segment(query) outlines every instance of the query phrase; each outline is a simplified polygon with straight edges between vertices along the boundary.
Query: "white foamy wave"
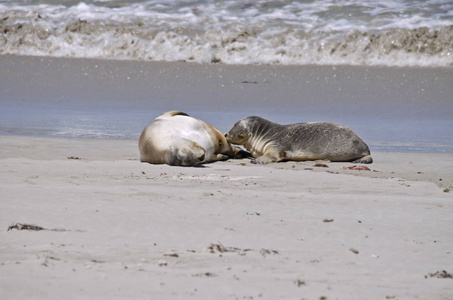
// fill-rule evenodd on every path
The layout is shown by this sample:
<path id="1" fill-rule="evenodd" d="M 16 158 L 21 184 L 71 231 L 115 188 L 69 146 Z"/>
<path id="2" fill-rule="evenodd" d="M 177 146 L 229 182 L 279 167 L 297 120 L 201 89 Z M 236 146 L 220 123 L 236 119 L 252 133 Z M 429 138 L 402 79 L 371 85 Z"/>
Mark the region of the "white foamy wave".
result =
<path id="1" fill-rule="evenodd" d="M 375 1 L 342 1 L 340 5 L 334 0 L 325 0 L 308 3 L 296 1 L 256 1 L 249 3 L 233 1 L 190 1 L 178 2 L 161 0 L 128 2 L 101 0 L 67 6 L 51 4 L 34 5 L 32 0 L 30 5 L 0 4 L 0 54 L 10 54 L 167 61 L 190 61 L 203 63 L 250 64 L 337 64 L 405 66 L 453 66 L 453 4 L 446 4 L 441 1 Z"/>

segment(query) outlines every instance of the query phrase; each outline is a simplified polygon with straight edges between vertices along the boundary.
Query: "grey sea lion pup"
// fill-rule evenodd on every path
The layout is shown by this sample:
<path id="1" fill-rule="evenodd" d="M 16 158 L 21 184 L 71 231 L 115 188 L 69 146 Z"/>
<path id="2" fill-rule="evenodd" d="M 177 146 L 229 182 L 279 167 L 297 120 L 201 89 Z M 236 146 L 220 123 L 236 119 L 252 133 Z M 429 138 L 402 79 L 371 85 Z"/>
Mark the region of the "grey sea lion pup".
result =
<path id="1" fill-rule="evenodd" d="M 140 161 L 155 164 L 165 164 L 179 166 L 194 166 L 203 163 L 228 159 L 229 157 L 242 158 L 250 156 L 248 153 L 234 146 L 227 142 L 222 132 L 201 120 L 192 117 L 180 111 L 169 111 L 155 118 L 149 125 L 145 127 L 139 139 L 139 145 Z"/>
<path id="2" fill-rule="evenodd" d="M 287 161 L 326 160 L 337 162 L 372 163 L 372 159 L 369 148 L 351 129 L 343 125 L 328 122 L 301 123 L 286 125 L 281 125 L 259 117 L 253 116 L 242 119 L 235 123 L 233 127 L 225 134 L 226 140 L 231 143 L 244 146 L 250 152 L 254 158 L 251 162 L 263 164 L 272 162 Z"/>

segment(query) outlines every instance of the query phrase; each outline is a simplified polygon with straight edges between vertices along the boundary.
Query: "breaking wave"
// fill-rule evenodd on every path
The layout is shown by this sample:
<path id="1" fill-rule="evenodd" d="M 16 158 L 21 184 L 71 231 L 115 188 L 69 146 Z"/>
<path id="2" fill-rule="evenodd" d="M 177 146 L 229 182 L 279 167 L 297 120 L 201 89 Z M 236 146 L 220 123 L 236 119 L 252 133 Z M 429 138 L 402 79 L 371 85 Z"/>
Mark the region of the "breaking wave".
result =
<path id="1" fill-rule="evenodd" d="M 287 65 L 320 64 L 375 65 L 400 66 L 453 66 L 453 6 L 439 3 L 436 7 L 431 0 L 430 13 L 423 4 L 414 5 L 414 1 L 407 1 L 409 5 L 396 7 L 381 1 L 375 6 L 365 0 L 362 6 L 344 1 L 340 11 L 334 0 L 325 0 L 310 4 L 298 1 L 283 2 L 261 1 L 246 4 L 235 1 L 188 1 L 178 5 L 162 0 L 112 5 L 112 1 L 80 3 L 69 6 L 50 4 L 0 4 L 0 54 L 139 60 L 148 61 L 180 61 L 204 63 L 243 64 L 283 64 Z"/>

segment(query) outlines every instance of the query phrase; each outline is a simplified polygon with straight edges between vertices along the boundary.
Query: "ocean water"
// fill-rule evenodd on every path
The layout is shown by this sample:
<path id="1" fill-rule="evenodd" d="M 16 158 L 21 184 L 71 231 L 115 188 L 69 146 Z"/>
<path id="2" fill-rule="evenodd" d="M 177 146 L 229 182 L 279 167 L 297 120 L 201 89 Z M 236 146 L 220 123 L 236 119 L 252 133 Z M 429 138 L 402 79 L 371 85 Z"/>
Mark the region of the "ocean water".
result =
<path id="1" fill-rule="evenodd" d="M 339 65 L 430 66 L 453 67 L 453 1 L 431 0 L 371 0 L 355 1 L 351 0 L 285 1 L 262 0 L 250 1 L 222 0 L 203 1 L 197 0 L 174 1 L 164 0 L 139 1 L 109 0 L 87 0 L 83 2 L 72 0 L 0 0 L 0 54 L 9 54 L 149 61 L 181 61 L 203 63 L 244 64 L 269 64 L 302 65 L 306 64 Z"/>

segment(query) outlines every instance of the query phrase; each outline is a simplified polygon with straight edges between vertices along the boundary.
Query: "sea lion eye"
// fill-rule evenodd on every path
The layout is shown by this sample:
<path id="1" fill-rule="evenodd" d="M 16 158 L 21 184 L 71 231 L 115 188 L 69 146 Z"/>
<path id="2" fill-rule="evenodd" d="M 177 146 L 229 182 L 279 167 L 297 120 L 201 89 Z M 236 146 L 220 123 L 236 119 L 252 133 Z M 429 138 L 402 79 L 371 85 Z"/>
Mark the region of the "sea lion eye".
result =
<path id="1" fill-rule="evenodd" d="M 223 141 L 219 140 L 219 146 L 222 146 L 222 142 Z"/>

